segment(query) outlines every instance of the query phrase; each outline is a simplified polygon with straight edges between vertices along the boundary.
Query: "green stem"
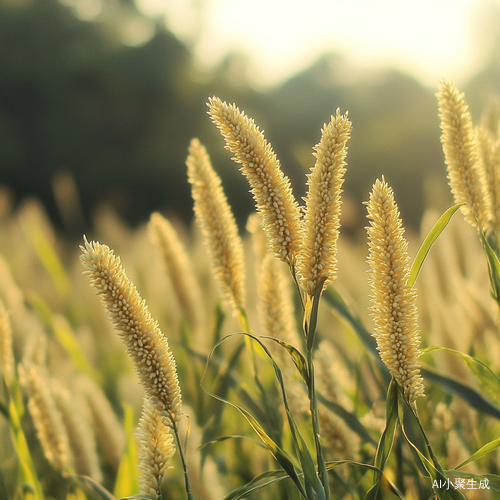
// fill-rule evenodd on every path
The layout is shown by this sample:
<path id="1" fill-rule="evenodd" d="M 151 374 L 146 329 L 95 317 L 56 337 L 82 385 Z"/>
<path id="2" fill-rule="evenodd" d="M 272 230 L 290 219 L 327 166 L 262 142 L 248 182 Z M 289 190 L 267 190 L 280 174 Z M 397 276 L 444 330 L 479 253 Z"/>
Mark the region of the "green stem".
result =
<path id="1" fill-rule="evenodd" d="M 319 477 L 324 489 L 326 499 L 329 499 L 330 495 L 329 480 L 321 444 L 318 407 L 315 386 L 315 379 L 313 357 L 314 342 L 316 331 L 319 303 L 323 288 L 324 279 L 318 285 L 314 296 L 309 321 L 304 321 L 306 340 L 306 355 L 308 378 L 308 395 L 310 403 L 310 409 L 315 443 L 317 459 Z"/>
<path id="2" fill-rule="evenodd" d="M 173 428 L 174 433 L 183 469 L 185 483 L 185 487 L 187 495 L 188 500 L 194 500 L 192 492 L 190 480 L 189 481 L 188 468 L 187 463 L 182 444 L 181 443 L 177 426 L 175 422 L 172 422 Z"/>

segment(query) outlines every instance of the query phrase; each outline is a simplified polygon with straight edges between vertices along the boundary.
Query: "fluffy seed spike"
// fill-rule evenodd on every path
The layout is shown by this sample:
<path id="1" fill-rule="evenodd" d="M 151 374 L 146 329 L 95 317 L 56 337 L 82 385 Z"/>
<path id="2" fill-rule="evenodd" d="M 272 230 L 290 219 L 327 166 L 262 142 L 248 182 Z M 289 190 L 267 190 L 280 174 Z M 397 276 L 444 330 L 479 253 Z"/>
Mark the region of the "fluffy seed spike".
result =
<path id="1" fill-rule="evenodd" d="M 49 388 L 49 378 L 44 367 L 35 365 L 26 360 L 23 364 L 19 365 L 19 373 L 22 386 L 28 398 L 28 406 L 35 428 L 45 456 L 53 468 L 61 473 L 71 472 L 73 459 L 70 451 L 68 439 L 61 415 L 56 406 Z"/>
<path id="2" fill-rule="evenodd" d="M 295 265 L 297 255 L 300 242 L 300 209 L 293 195 L 289 179 L 283 174 L 278 160 L 271 146 L 265 139 L 263 134 L 256 125 L 253 119 L 249 118 L 233 104 L 228 104 L 213 96 L 209 101 L 209 114 L 213 122 L 219 129 L 226 142 L 226 148 L 234 154 L 233 160 L 242 165 L 241 170 L 249 182 L 259 212 L 262 216 L 263 225 L 268 237 L 269 245 L 276 256 L 291 265 Z"/>
<path id="3" fill-rule="evenodd" d="M 188 169 L 188 176 L 192 189 L 196 219 L 203 232 L 212 261 L 212 265 L 221 288 L 237 316 L 244 307 L 245 297 L 245 291 L 244 287 L 245 277 L 243 247 L 235 220 L 222 187 L 220 179 L 213 169 L 208 155 L 205 148 L 197 139 L 193 139 L 190 144 L 188 157 L 186 162 Z"/>
<path id="4" fill-rule="evenodd" d="M 173 455 L 175 451 L 174 439 L 160 414 L 147 398 L 145 398 L 143 408 L 142 415 L 139 421 L 137 435 L 139 447 L 138 456 L 140 463 L 138 467 L 141 472 L 139 480 L 140 484 L 140 493 L 150 495 L 154 498 L 159 498 L 161 495 L 161 486 L 167 463 Z"/>
<path id="5" fill-rule="evenodd" d="M 196 326 L 199 322 L 199 307 L 201 294 L 190 264 L 188 255 L 185 248 L 172 224 L 159 213 L 152 213 L 148 227 L 150 237 L 160 250 L 162 254 L 164 264 L 169 275 L 181 309 L 184 317 L 192 326 Z"/>
<path id="6" fill-rule="evenodd" d="M 414 404 L 418 396 L 425 395 L 418 362 L 420 341 L 417 322 L 416 291 L 406 285 L 409 272 L 409 257 L 407 249 L 408 245 L 403 236 L 404 231 L 392 190 L 383 178 L 374 184 L 367 207 L 371 226 L 367 228 L 369 243 L 370 284 L 372 291 L 371 299 L 373 304 L 371 308 L 371 315 L 375 325 L 375 336 L 381 357 L 393 377 L 402 388 L 409 403 Z"/>
<path id="7" fill-rule="evenodd" d="M 157 322 L 153 320 L 144 300 L 140 296 L 134 284 L 129 280 L 119 259 L 110 248 L 97 242 L 88 242 L 85 238 L 85 245 L 82 249 L 81 261 L 87 269 L 86 273 L 90 278 L 92 286 L 96 288 L 115 328 L 125 344 L 127 351 L 133 362 L 141 382 L 148 396 L 157 409 L 173 426 L 178 422 L 181 412 L 181 395 L 174 358 L 171 352 L 166 338 L 161 331 Z"/>
<path id="8" fill-rule="evenodd" d="M 478 218 L 481 225 L 485 230 L 488 221 L 488 207 L 489 199 L 485 184 L 485 177 L 481 162 L 479 158 L 470 114 L 464 98 L 464 94 L 459 92 L 451 81 L 442 80 L 437 94 L 442 133 L 441 140 L 447 166 L 449 184 L 456 203 L 468 203 L 462 210 L 467 221 L 473 226 L 477 225 L 472 209 Z"/>
<path id="9" fill-rule="evenodd" d="M 341 194 L 346 168 L 347 142 L 350 137 L 351 123 L 346 115 L 339 115 L 341 110 L 337 109 L 336 115 L 331 117 L 331 121 L 323 127 L 320 143 L 314 147 L 315 164 L 308 176 L 308 189 L 303 228 L 303 237 L 298 260 L 298 272 L 302 289 L 310 296 L 314 296 L 317 287 L 321 280 L 325 278 L 324 288 L 335 279 L 337 263 L 336 255 L 340 223 Z"/>

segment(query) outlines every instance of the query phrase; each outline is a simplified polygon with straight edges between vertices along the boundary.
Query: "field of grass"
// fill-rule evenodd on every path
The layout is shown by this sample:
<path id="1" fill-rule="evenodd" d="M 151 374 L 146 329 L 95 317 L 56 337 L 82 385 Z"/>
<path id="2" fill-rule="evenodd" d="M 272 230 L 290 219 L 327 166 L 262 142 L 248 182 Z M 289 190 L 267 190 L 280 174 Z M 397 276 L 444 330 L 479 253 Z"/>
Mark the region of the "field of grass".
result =
<path id="1" fill-rule="evenodd" d="M 109 207 L 99 210 L 93 233 L 77 243 L 59 238 L 38 202 L 31 200 L 12 210 L 7 193 L 0 194 L 0 499 L 233 499 L 243 498 L 268 499 L 496 499 L 500 493 L 499 461 L 500 429 L 500 246 L 500 149 L 498 109 L 486 110 L 482 123 L 474 129 L 463 98 L 450 82 L 441 82 L 438 99 L 449 182 L 456 204 L 443 213 L 426 212 L 420 235 L 406 234 L 397 206 L 397 196 L 382 175 L 367 195 L 367 235 L 361 241 L 341 235 L 341 196 L 351 125 L 347 114 L 333 114 L 313 152 L 317 162 L 307 177 L 308 195 L 300 207 L 272 149 L 254 122 L 234 106 L 211 97 L 209 114 L 250 185 L 257 207 L 242 234 L 238 230 L 218 177 L 203 146 L 194 138 L 186 160 L 197 224 L 190 228 L 155 212 L 147 225 L 130 230 Z"/>

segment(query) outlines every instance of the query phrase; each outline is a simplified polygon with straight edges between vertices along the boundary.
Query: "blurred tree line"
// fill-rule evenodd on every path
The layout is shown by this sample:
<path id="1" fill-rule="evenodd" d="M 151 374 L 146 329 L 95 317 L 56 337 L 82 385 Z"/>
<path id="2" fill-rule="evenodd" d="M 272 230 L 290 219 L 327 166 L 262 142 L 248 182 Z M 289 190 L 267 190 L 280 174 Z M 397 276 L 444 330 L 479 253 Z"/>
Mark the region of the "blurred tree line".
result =
<path id="1" fill-rule="evenodd" d="M 72 228 L 78 235 L 91 224 L 91 214 L 98 205 L 110 202 L 131 225 L 146 219 L 153 210 L 173 211 L 188 222 L 191 218 L 192 206 L 184 163 L 190 138 L 197 136 L 206 144 L 241 224 L 254 206 L 247 185 L 223 147 L 223 141 L 205 113 L 207 97 L 213 94 L 238 105 L 265 130 L 293 184 L 297 198 L 304 195 L 306 170 L 313 165 L 312 146 L 318 142 L 322 125 L 338 107 L 349 112 L 353 125 L 346 181 L 345 225 L 352 230 L 365 225 L 362 203 L 375 179 L 383 174 L 394 188 L 406 224 L 416 227 L 437 179 L 444 183 L 445 173 L 434 93 L 437 88 L 426 88 L 412 77 L 395 70 L 356 71 L 338 54 L 325 54 L 315 64 L 279 86 L 264 92 L 255 91 L 247 80 L 248 63 L 242 54 L 229 55 L 210 75 L 197 73 L 189 49 L 171 34 L 163 23 L 142 17 L 131 0 L 103 1 L 100 15 L 87 22 L 73 15 L 78 3 L 64 5 L 57 0 L 0 0 L 0 184 L 8 186 L 17 201 L 30 194 L 42 201 L 57 224 L 63 224 L 53 189 L 62 173 L 70 173 L 78 189 L 84 221 L 74 221 Z M 477 118 L 488 97 L 500 93 L 500 38 L 493 36 L 485 69 L 464 88 Z M 146 43 L 133 45 L 128 38 L 133 28 L 153 32 Z M 450 203 L 451 198 L 442 201 L 442 207 Z"/>

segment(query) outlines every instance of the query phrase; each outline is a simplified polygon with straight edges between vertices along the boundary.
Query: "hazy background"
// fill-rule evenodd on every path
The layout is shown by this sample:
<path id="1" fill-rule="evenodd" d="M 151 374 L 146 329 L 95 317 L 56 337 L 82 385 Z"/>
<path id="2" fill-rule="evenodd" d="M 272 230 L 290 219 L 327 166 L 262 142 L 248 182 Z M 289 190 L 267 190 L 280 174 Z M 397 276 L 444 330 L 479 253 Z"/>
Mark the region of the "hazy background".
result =
<path id="1" fill-rule="evenodd" d="M 366 200 L 373 181 L 383 174 L 393 187 L 406 224 L 417 228 L 424 206 L 446 207 L 451 201 L 446 189 L 435 94 L 440 77 L 452 78 L 465 94 L 475 120 L 479 120 L 486 103 L 500 92 L 500 1 L 448 0 L 351 1 L 323 0 L 103 0 L 0 0 L 0 182 L 10 193 L 14 205 L 29 195 L 41 199 L 56 224 L 76 236 L 89 229 L 97 207 L 111 204 L 132 225 L 146 220 L 152 211 L 175 212 L 187 222 L 192 218 L 192 206 L 184 161 L 190 139 L 197 136 L 206 145 L 241 224 L 254 206 L 246 184 L 205 112 L 207 97 L 213 95 L 237 104 L 264 129 L 293 185 L 297 197 L 304 196 L 305 172 L 313 165 L 312 148 L 319 140 L 320 129 L 337 107 L 349 112 L 353 125 L 345 187 L 344 227 L 352 232 L 366 224 L 361 200 Z"/>

